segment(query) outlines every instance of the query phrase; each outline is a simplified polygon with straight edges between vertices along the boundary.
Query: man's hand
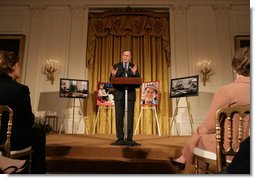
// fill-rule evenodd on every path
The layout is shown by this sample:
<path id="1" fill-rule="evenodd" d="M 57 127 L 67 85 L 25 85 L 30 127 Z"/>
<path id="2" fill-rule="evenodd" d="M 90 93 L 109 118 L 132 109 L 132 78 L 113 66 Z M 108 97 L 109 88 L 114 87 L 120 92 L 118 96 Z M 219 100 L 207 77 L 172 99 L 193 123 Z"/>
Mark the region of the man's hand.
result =
<path id="1" fill-rule="evenodd" d="M 135 75 L 138 67 L 137 67 L 136 63 L 131 69 L 132 73 Z"/>
<path id="2" fill-rule="evenodd" d="M 114 69 L 112 66 L 111 72 L 112 76 L 115 76 L 117 72 L 118 68 Z"/>

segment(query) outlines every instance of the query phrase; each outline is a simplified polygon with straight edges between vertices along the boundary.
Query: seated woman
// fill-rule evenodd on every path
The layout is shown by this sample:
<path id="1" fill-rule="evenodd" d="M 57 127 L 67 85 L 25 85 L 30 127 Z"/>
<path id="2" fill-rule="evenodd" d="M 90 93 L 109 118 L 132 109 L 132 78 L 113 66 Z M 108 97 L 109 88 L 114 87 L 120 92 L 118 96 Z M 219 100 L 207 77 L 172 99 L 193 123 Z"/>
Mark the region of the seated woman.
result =
<path id="1" fill-rule="evenodd" d="M 245 47 L 237 50 L 234 57 L 232 61 L 232 66 L 236 74 L 236 80 L 232 83 L 224 86 L 219 89 L 215 94 L 212 102 L 207 116 L 204 122 L 198 127 L 196 132 L 194 133 L 189 142 L 182 150 L 182 155 L 175 159 L 171 160 L 171 163 L 181 170 L 185 169 L 185 164 L 188 163 L 193 164 L 194 157 L 193 152 L 194 147 L 198 147 L 212 152 L 216 153 L 216 145 L 215 130 L 216 112 L 219 108 L 232 106 L 235 105 L 250 105 L 250 47 Z"/>
<path id="2" fill-rule="evenodd" d="M 34 123 L 34 115 L 32 111 L 30 96 L 30 92 L 29 87 L 20 83 L 16 81 L 20 76 L 20 58 L 14 52 L 8 51 L 4 51 L 0 50 L 0 104 L 9 106 L 14 112 L 13 119 L 12 129 L 11 144 L 11 150 L 21 150 L 30 146 L 32 146 L 33 151 L 32 155 L 32 159 L 31 172 L 34 174 L 46 174 L 46 163 L 45 150 L 46 138 L 45 129 L 33 127 Z"/>

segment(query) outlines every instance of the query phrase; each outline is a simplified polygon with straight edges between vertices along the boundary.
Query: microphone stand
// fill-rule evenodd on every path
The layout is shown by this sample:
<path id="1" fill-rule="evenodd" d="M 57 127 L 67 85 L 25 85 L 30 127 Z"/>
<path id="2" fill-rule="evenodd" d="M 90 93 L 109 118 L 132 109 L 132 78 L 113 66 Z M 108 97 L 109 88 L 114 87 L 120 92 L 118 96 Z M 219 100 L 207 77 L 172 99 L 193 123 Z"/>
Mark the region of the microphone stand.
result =
<path id="1" fill-rule="evenodd" d="M 124 130 L 125 128 L 124 135 L 124 139 L 127 139 L 128 135 L 127 137 L 128 133 L 127 135 L 128 131 L 128 130 L 127 126 L 128 127 L 127 123 L 128 117 L 128 88 L 129 87 L 125 86 L 125 101 L 124 116 Z M 125 77 L 128 77 L 128 74 L 126 68 L 124 68 Z"/>

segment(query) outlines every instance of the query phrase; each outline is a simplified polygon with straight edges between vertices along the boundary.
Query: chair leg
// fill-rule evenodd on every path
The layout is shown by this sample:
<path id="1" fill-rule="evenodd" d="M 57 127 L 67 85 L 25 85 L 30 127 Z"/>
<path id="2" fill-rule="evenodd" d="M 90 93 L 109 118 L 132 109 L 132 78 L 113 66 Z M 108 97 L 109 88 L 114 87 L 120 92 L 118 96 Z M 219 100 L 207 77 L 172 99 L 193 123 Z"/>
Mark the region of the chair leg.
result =
<path id="1" fill-rule="evenodd" d="M 207 174 L 211 173 L 209 170 L 209 166 L 210 164 L 206 162 L 202 161 L 199 162 L 199 160 L 196 156 L 194 159 L 194 163 L 195 173 L 198 174 Z"/>
<path id="2" fill-rule="evenodd" d="M 209 163 L 205 163 L 206 165 L 205 169 L 205 173 L 207 174 L 211 173 L 209 171 Z"/>
<path id="3" fill-rule="evenodd" d="M 201 161 L 198 165 L 198 167 L 199 171 L 197 171 L 201 174 L 209 174 L 210 173 L 209 168 L 209 163 L 208 163 L 204 161 L 202 163 Z"/>
<path id="4" fill-rule="evenodd" d="M 31 174 L 32 172 L 32 151 L 29 155 L 29 164 L 28 173 Z"/>
<path id="5" fill-rule="evenodd" d="M 195 157 L 195 164 L 194 162 L 195 172 L 197 174 L 199 174 L 198 163 L 198 159 L 199 158 Z"/>

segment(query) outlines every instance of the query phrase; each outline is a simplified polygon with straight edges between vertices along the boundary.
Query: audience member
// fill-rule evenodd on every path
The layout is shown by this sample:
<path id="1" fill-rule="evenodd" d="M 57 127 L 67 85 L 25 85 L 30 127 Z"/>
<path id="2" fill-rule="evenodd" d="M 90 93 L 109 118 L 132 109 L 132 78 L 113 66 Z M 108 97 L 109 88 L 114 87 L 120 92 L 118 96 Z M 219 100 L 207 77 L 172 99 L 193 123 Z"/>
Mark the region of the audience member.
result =
<path id="1" fill-rule="evenodd" d="M 14 111 L 12 132 L 11 141 L 11 150 L 20 150 L 25 148 L 31 145 L 33 150 L 32 159 L 32 173 L 46 173 L 45 160 L 45 147 L 46 139 L 44 130 L 39 128 L 33 128 L 34 120 L 34 114 L 32 113 L 32 109 L 30 99 L 30 95 L 29 88 L 26 86 L 21 84 L 16 81 L 20 75 L 20 59 L 15 53 L 8 51 L 0 51 L 0 105 L 8 105 Z"/>
<path id="2" fill-rule="evenodd" d="M 215 118 L 216 112 L 219 108 L 232 106 L 235 105 L 250 105 L 250 47 L 245 47 L 237 50 L 234 57 L 232 61 L 232 66 L 236 74 L 236 80 L 232 83 L 224 86 L 219 89 L 215 94 L 212 102 L 207 116 L 204 122 L 198 127 L 196 131 L 191 138 L 189 142 L 182 150 L 182 155 L 175 159 L 172 159 L 171 162 L 174 165 L 179 169 L 184 169 L 186 163 L 193 163 L 194 158 L 193 149 L 195 147 L 199 147 L 206 150 L 216 153 L 216 149 L 215 126 Z"/>

